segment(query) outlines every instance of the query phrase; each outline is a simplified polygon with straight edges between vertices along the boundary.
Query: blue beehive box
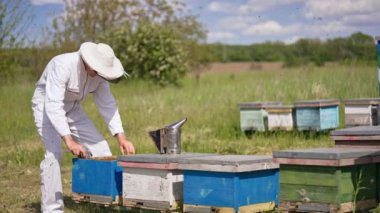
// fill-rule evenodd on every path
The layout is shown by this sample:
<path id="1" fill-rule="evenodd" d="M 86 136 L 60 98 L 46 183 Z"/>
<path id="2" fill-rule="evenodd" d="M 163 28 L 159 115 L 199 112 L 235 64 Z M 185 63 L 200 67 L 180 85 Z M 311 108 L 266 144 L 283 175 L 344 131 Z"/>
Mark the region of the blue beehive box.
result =
<path id="1" fill-rule="evenodd" d="M 119 199 L 121 198 L 122 190 L 122 168 L 117 165 L 117 161 L 115 157 L 105 157 L 103 158 L 88 159 L 84 159 L 74 158 L 72 161 L 73 165 L 72 170 L 72 192 L 74 193 L 73 198 L 77 201 L 84 201 L 105 204 L 119 204 Z"/>
<path id="2" fill-rule="evenodd" d="M 299 101 L 295 103 L 296 117 L 296 123 L 297 129 L 301 131 L 306 130 L 310 130 L 319 131 L 333 129 L 339 127 L 339 100 L 313 100 L 311 101 Z"/>
<path id="3" fill-rule="evenodd" d="M 185 159 L 180 161 L 178 167 L 184 171 L 184 181 L 183 196 L 184 212 L 211 212 L 214 210 L 223 210 L 235 212 L 260 212 L 273 210 L 278 203 L 279 183 L 279 178 L 278 165 L 273 162 L 271 156 L 225 155 L 213 156 Z"/>

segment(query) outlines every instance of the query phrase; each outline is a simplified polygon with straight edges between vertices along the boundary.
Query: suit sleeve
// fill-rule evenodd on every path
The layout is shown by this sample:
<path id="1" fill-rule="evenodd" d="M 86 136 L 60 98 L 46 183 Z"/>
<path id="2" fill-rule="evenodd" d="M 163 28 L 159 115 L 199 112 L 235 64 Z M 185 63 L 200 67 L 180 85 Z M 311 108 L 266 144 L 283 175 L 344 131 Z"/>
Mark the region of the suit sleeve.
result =
<path id="1" fill-rule="evenodd" d="M 94 95 L 94 99 L 97 106 L 103 118 L 108 125 L 109 130 L 112 135 L 116 135 L 115 134 L 124 132 L 121 121 L 117 104 L 113 96 L 110 91 L 109 84 L 107 81 L 101 81 L 97 89 L 95 90 Z"/>
<path id="2" fill-rule="evenodd" d="M 70 135 L 71 133 L 67 120 L 66 113 L 64 110 L 64 99 L 66 88 L 66 83 L 69 78 L 69 71 L 65 69 L 63 65 L 58 62 L 53 60 L 49 64 L 46 69 L 50 69 L 47 73 L 46 85 L 45 108 L 48 117 L 54 127 L 61 136 Z"/>

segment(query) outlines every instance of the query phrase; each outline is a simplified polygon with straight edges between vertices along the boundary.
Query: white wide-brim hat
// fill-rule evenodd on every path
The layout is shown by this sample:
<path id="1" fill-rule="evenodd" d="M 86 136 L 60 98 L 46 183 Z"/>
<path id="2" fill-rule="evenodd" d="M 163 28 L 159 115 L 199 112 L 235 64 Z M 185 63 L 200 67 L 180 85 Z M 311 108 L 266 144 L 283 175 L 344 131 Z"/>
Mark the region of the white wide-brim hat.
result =
<path id="1" fill-rule="evenodd" d="M 113 49 L 109 45 L 102 43 L 98 43 L 98 44 L 90 42 L 86 42 L 81 44 L 79 52 L 82 58 L 90 67 L 96 71 L 98 75 L 107 80 L 114 80 L 119 78 L 126 74 L 122 65 L 119 59 L 115 55 Z"/>

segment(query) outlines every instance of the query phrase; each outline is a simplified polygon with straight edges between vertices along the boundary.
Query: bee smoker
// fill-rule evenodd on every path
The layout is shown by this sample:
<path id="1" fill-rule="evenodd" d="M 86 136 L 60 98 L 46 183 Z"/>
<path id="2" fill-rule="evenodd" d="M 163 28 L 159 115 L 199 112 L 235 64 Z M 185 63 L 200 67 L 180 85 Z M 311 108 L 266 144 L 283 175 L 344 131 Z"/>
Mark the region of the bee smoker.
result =
<path id="1" fill-rule="evenodd" d="M 181 152 L 181 128 L 183 124 L 187 121 L 187 118 L 186 118 L 166 126 L 165 127 L 154 131 L 150 131 L 149 134 L 161 154 L 180 154 Z"/>

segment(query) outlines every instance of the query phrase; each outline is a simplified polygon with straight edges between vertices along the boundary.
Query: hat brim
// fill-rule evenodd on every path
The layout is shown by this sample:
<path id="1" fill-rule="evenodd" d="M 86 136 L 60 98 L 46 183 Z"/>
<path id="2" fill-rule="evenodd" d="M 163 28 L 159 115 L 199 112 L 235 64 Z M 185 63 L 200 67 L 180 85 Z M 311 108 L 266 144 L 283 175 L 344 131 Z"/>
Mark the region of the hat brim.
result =
<path id="1" fill-rule="evenodd" d="M 96 51 L 96 43 L 86 42 L 81 45 L 79 52 L 83 60 L 103 78 L 107 80 L 114 80 L 122 77 L 124 73 L 124 70 L 122 65 L 120 61 L 117 57 L 114 58 L 113 65 L 112 67 L 107 67 L 100 64 L 96 58 L 93 53 Z"/>

